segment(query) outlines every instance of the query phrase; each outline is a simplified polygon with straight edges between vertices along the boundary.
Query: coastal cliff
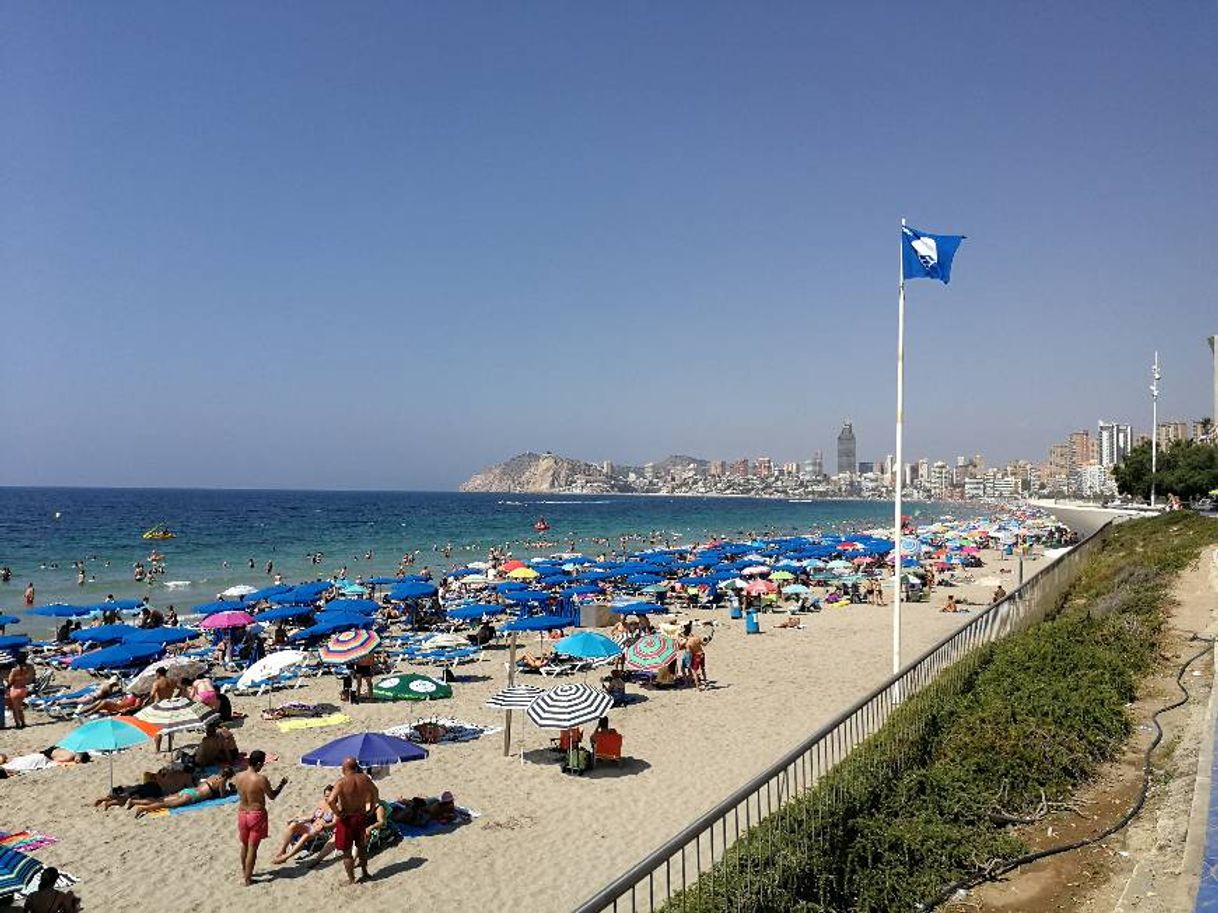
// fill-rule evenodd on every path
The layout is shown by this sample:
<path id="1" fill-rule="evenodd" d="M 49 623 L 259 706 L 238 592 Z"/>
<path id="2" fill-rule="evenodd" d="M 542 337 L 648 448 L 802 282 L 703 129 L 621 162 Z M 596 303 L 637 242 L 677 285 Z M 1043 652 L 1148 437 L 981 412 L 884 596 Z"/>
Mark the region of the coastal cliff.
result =
<path id="1" fill-rule="evenodd" d="M 462 492 L 557 493 L 605 493 L 631 490 L 629 486 L 606 474 L 601 467 L 585 462 L 562 457 L 548 452 L 540 454 L 530 452 L 518 455 L 502 463 L 493 465 L 476 473 L 458 487 Z"/>

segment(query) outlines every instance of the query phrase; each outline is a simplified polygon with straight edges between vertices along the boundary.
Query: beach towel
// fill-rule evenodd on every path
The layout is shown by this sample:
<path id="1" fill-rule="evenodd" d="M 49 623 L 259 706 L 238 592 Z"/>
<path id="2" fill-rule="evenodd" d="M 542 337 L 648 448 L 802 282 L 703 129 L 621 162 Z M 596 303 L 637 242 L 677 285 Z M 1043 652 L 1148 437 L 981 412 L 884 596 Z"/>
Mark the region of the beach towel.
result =
<path id="1" fill-rule="evenodd" d="M 431 717 L 385 730 L 385 734 L 410 740 L 421 744 L 429 741 L 420 737 L 415 727 L 426 722 L 443 728 L 443 734 L 439 742 L 466 742 L 475 740 L 484 735 L 489 735 L 501 731 L 502 727 L 496 726 L 485 726 L 453 718 L 439 717 Z"/>
<path id="2" fill-rule="evenodd" d="M 392 822 L 393 829 L 404 839 L 418 838 L 442 834 L 451 832 L 477 818 L 481 817 L 481 813 L 464 807 L 456 807 L 457 817 L 452 823 L 444 824 L 432 821 L 425 825 L 414 825 Z"/>
<path id="3" fill-rule="evenodd" d="M 239 795 L 233 794 L 171 809 L 164 809 L 148 812 L 146 817 L 155 817 L 176 816 L 216 806 L 236 804 L 239 800 Z"/>
<path id="4" fill-rule="evenodd" d="M 281 732 L 288 732 L 298 730 L 330 727 L 349 722 L 351 718 L 342 713 L 334 713 L 327 716 L 312 718 L 303 718 L 280 721 L 276 724 Z"/>
<path id="5" fill-rule="evenodd" d="M 0 846 L 26 853 L 32 852 L 42 848 L 56 844 L 59 840 L 52 836 L 31 831 L 20 831 L 11 833 L 0 832 Z"/>

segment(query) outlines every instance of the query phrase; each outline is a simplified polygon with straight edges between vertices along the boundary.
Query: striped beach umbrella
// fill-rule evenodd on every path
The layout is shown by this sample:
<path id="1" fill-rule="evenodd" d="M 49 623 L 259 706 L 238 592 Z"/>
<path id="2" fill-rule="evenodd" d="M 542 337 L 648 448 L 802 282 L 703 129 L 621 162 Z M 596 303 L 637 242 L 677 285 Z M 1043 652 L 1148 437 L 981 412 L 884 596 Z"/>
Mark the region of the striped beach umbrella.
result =
<path id="1" fill-rule="evenodd" d="M 110 788 L 113 789 L 113 770 L 114 752 L 141 744 L 151 739 L 160 730 L 157 726 L 131 716 L 116 716 L 88 722 L 72 731 L 58 742 L 58 747 L 75 752 L 95 752 L 104 751 L 109 753 Z"/>
<path id="2" fill-rule="evenodd" d="M 335 664 L 349 663 L 371 654 L 380 646 L 381 638 L 375 631 L 356 629 L 334 634 L 327 643 L 320 648 L 320 655 L 323 662 Z"/>
<path id="3" fill-rule="evenodd" d="M 542 693 L 526 709 L 529 718 L 537 725 L 543 728 L 567 729 L 594 721 L 605 715 L 613 705 L 613 698 L 608 693 L 585 684 L 563 684 Z"/>
<path id="4" fill-rule="evenodd" d="M 43 868 L 43 864 L 25 854 L 7 847 L 0 847 L 0 898 L 21 892 Z"/>
<path id="5" fill-rule="evenodd" d="M 186 697 L 175 697 L 162 700 L 143 708 L 135 714 L 136 718 L 159 727 L 161 732 L 165 734 L 188 730 L 205 728 L 208 723 L 219 717 L 219 713 L 206 705 Z"/>
<path id="6" fill-rule="evenodd" d="M 525 710 L 539 695 L 543 694 L 543 689 L 529 685 L 515 685 L 501 690 L 492 696 L 485 704 L 489 707 L 507 710 Z"/>
<path id="7" fill-rule="evenodd" d="M 674 639 L 658 633 L 653 633 L 644 636 L 629 647 L 625 656 L 625 665 L 631 669 L 641 671 L 654 671 L 670 663 L 677 653 L 677 644 Z"/>

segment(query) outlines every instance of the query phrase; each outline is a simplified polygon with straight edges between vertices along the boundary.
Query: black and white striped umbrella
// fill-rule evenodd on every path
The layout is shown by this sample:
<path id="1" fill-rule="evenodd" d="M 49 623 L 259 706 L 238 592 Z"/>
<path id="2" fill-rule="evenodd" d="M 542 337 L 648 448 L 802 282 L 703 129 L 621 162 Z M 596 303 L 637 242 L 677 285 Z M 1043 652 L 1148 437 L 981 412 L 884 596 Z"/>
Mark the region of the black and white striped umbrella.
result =
<path id="1" fill-rule="evenodd" d="M 602 690 L 581 683 L 577 684 L 563 684 L 541 693 L 528 707 L 526 712 L 531 720 L 540 727 L 565 729 L 589 723 L 605 715 L 613 705 L 613 697 Z"/>
<path id="2" fill-rule="evenodd" d="M 187 730 L 204 728 L 210 722 L 219 718 L 219 714 L 208 706 L 185 697 L 176 697 L 159 701 L 137 712 L 135 716 L 143 721 L 159 726 L 162 735 Z"/>
<path id="3" fill-rule="evenodd" d="M 505 688 L 495 694 L 486 702 L 487 706 L 498 709 L 513 710 L 525 710 L 544 690 L 530 685 L 517 685 Z"/>

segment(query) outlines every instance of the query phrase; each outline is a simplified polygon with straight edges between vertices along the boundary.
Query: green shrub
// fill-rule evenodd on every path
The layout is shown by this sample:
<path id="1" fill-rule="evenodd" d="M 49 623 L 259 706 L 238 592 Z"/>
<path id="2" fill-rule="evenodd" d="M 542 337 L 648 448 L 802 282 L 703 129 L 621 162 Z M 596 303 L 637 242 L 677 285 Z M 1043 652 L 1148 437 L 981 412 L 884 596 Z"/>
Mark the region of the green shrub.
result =
<path id="1" fill-rule="evenodd" d="M 708 913 L 724 910 L 885 913 L 914 910 L 954 880 L 983 871 L 990 861 L 1019 855 L 1023 847 L 1003 819 L 1033 814 L 1044 798 L 1064 798 L 1118 752 L 1132 728 L 1125 706 L 1135 698 L 1137 682 L 1154 663 L 1172 579 L 1195 559 L 1199 548 L 1218 540 L 1218 524 L 1191 514 L 1173 514 L 1122 524 L 1091 554 L 1055 618 L 971 654 L 897 709 L 887 723 L 812 789 L 748 832 L 701 881 L 672 899 L 663 909 Z"/>

